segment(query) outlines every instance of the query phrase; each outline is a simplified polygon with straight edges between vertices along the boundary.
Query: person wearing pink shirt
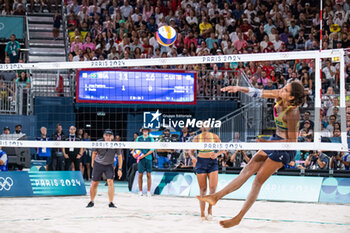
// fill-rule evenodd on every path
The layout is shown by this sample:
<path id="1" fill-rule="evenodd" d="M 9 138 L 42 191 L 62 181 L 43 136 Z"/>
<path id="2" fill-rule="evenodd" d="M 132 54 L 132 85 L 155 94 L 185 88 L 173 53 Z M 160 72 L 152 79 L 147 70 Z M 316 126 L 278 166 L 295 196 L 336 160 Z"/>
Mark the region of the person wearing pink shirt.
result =
<path id="1" fill-rule="evenodd" d="M 85 39 L 85 43 L 83 45 L 83 51 L 84 51 L 88 48 L 90 48 L 93 52 L 96 48 L 96 47 L 94 43 L 90 41 L 92 40 L 91 39 L 88 35 Z"/>
<path id="2" fill-rule="evenodd" d="M 234 43 L 234 48 L 238 51 L 240 51 L 247 46 L 247 44 L 246 39 L 245 41 L 241 32 L 239 32 L 238 35 L 238 41 L 237 39 Z"/>
<path id="3" fill-rule="evenodd" d="M 76 35 L 75 40 L 76 41 L 72 42 L 70 51 L 73 52 L 76 45 L 80 48 L 79 49 L 83 50 L 83 45 L 80 40 L 80 38 L 81 37 L 77 36 Z"/>

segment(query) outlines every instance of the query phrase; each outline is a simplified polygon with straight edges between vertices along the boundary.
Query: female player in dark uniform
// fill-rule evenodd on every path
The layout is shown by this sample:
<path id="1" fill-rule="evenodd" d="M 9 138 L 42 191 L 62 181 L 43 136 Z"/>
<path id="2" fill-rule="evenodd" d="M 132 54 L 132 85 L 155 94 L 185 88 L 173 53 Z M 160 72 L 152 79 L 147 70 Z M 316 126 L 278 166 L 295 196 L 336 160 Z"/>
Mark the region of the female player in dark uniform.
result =
<path id="1" fill-rule="evenodd" d="M 241 210 L 236 216 L 231 219 L 219 222 L 221 225 L 226 228 L 238 225 L 246 213 L 255 201 L 263 184 L 273 173 L 284 165 L 288 164 L 295 157 L 295 151 L 266 151 L 260 150 L 255 155 L 241 172 L 239 176 L 228 184 L 225 188 L 215 194 L 202 197 L 196 196 L 199 200 L 208 202 L 210 204 L 215 205 L 218 200 L 241 187 L 252 175 L 257 174 L 255 178 L 250 192 Z M 301 105 L 305 97 L 304 88 L 299 82 L 292 82 L 280 90 L 263 90 L 252 88 L 235 86 L 231 86 L 223 88 L 222 91 L 231 93 L 242 92 L 254 97 L 273 98 L 277 99 L 277 103 L 274 107 L 274 117 L 276 125 L 276 135 L 272 136 L 269 141 L 272 142 L 297 142 L 298 132 L 299 127 L 298 123 L 300 119 L 299 105 Z M 267 141 L 261 139 L 258 141 Z"/>
<path id="2" fill-rule="evenodd" d="M 211 194 L 215 193 L 218 182 L 218 162 L 217 157 L 224 151 L 220 151 L 215 153 L 214 150 L 199 150 L 198 152 L 197 159 L 194 155 L 194 150 L 191 150 L 190 154 L 192 161 L 194 167 L 196 172 L 201 196 L 206 195 L 207 191 L 207 178 L 209 181 L 209 193 Z M 221 142 L 220 138 L 216 134 L 209 132 L 209 128 L 202 127 L 201 129 L 202 133 L 196 136 L 193 140 L 193 142 L 211 142 L 215 143 L 217 142 Z M 212 206 L 210 203 L 208 209 L 208 215 L 209 216 L 205 217 L 205 202 L 200 200 L 200 204 L 201 216 L 202 220 L 210 220 L 212 217 Z"/>

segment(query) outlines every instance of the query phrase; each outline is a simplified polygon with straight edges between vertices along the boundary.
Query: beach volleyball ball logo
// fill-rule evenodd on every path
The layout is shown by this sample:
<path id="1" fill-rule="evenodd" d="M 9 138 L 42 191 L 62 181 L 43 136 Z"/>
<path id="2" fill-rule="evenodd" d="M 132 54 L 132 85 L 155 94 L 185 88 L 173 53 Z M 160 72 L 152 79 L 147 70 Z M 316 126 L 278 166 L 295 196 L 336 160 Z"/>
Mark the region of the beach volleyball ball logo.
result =
<path id="1" fill-rule="evenodd" d="M 163 26 L 159 28 L 158 29 L 156 33 L 156 38 L 158 42 L 159 43 L 164 46 L 168 46 L 172 45 L 175 41 L 177 36 L 177 33 L 175 29 L 170 26 Z"/>

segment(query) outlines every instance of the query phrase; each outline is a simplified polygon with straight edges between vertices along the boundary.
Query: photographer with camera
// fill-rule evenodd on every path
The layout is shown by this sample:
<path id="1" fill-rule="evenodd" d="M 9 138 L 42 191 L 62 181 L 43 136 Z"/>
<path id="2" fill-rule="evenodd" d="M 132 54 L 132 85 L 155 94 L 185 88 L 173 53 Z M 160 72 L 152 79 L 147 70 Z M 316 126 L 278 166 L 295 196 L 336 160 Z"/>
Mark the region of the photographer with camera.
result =
<path id="1" fill-rule="evenodd" d="M 306 160 L 305 163 L 306 168 L 316 170 L 316 169 L 320 169 L 324 170 L 328 169 L 329 165 L 329 159 L 327 155 L 321 151 L 317 151 L 315 152 L 310 154 Z"/>
<path id="2" fill-rule="evenodd" d="M 157 160 L 158 168 L 161 168 L 170 167 L 172 152 L 173 154 L 174 150 L 166 149 L 158 149 L 157 152 Z M 163 133 L 162 134 L 159 138 L 159 142 L 172 142 L 171 134 L 169 129 L 164 129 Z"/>
<path id="3" fill-rule="evenodd" d="M 348 153 L 344 155 L 344 152 L 339 152 L 339 153 L 332 157 L 330 161 L 330 168 L 334 169 L 335 170 L 350 170 L 350 153 Z"/>
<path id="4" fill-rule="evenodd" d="M 3 171 L 7 171 L 8 169 L 8 158 L 6 152 L 2 150 L 1 146 L 0 149 L 0 172 Z"/>

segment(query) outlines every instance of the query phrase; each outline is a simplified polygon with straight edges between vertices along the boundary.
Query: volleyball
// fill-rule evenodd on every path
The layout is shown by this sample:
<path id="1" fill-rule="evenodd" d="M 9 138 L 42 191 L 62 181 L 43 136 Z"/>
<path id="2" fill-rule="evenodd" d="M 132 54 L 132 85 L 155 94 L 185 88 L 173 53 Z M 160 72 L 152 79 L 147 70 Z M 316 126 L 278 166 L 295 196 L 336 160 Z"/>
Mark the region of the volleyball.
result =
<path id="1" fill-rule="evenodd" d="M 156 33 L 156 38 L 159 44 L 163 45 L 164 46 L 168 46 L 172 45 L 175 41 L 177 36 L 177 33 L 175 29 L 170 26 L 163 26 L 159 28 L 158 29 Z"/>
<path id="2" fill-rule="evenodd" d="M 144 154 L 140 151 L 142 150 L 135 150 L 134 152 L 134 156 L 135 156 L 137 160 L 137 164 L 139 161 L 140 156 L 141 156 Z"/>

